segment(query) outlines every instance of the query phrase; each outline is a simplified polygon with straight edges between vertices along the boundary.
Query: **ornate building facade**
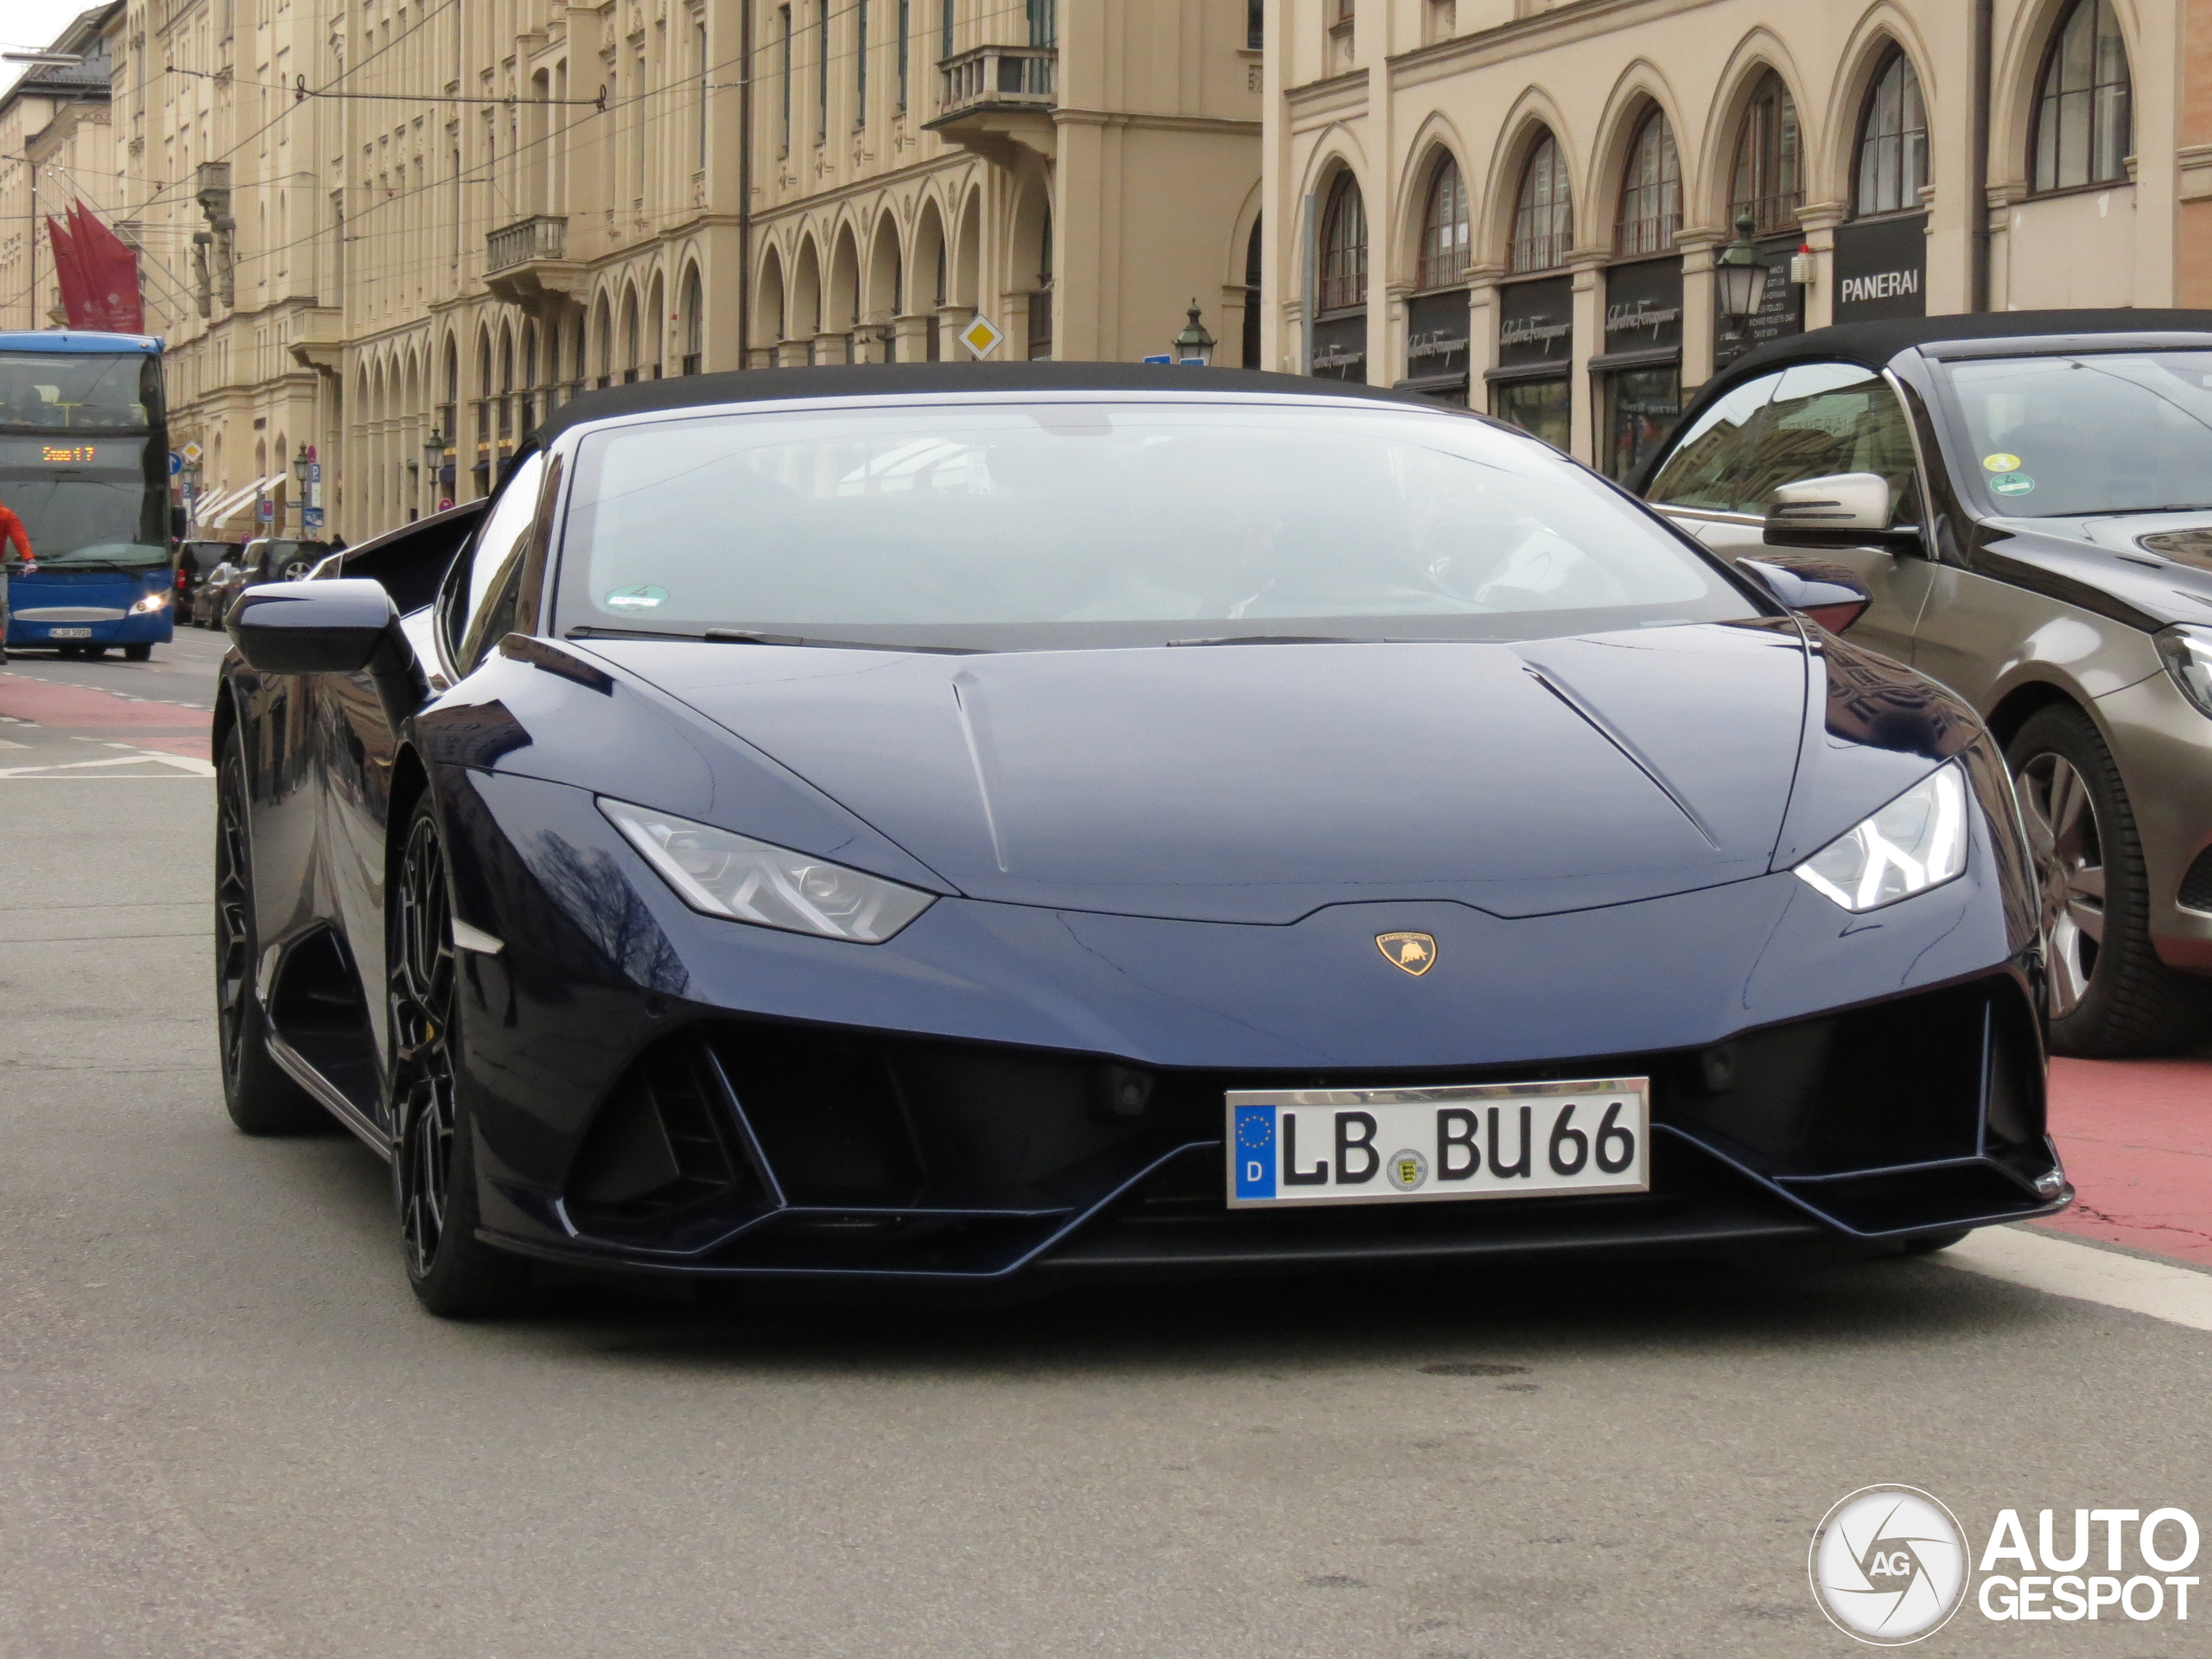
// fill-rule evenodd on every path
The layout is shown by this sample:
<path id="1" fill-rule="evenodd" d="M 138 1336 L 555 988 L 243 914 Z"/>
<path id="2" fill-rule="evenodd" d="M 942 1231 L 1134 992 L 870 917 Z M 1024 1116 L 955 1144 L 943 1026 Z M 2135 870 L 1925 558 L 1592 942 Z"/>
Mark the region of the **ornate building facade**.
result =
<path id="1" fill-rule="evenodd" d="M 1134 358 L 1164 350 L 1195 302 L 1232 362 L 1244 352 L 1260 169 L 1261 78 L 1249 0 L 124 0 L 113 25 L 114 199 L 139 238 L 152 327 L 168 339 L 174 442 L 197 446 L 198 533 L 237 537 L 269 521 L 359 538 L 488 489 L 543 411 L 587 388 L 625 380 L 791 361 L 830 363 L 965 354 L 954 336 L 981 314 L 1002 338 L 994 354 Z"/>
<path id="2" fill-rule="evenodd" d="M 1518 421 L 1620 477 L 1632 472 L 1693 389 L 1730 357 L 1774 334 L 1857 318 L 2042 307 L 2212 305 L 2212 4 L 2190 0 L 1268 0 L 1267 131 L 1264 356 L 1272 366 L 1386 384 L 1417 384 Z M 1758 315 L 1723 316 L 1715 305 L 1715 252 L 1740 237 L 1754 243 L 1770 273 Z"/>

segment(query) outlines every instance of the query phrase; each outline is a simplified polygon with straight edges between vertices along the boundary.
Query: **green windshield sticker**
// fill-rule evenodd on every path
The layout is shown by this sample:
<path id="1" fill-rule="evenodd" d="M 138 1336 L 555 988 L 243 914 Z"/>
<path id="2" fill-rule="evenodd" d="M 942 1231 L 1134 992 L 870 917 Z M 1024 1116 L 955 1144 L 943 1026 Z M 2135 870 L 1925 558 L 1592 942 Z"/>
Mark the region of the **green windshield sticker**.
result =
<path id="1" fill-rule="evenodd" d="M 666 590 L 656 585 L 638 585 L 617 589 L 607 594 L 602 601 L 605 607 L 614 610 L 628 610 L 651 608 L 662 605 L 668 597 Z"/>
<path id="2" fill-rule="evenodd" d="M 2023 463 L 2016 454 L 2000 452 L 1984 456 L 1982 465 L 1991 473 L 2009 473 L 2018 471 Z"/>
<path id="3" fill-rule="evenodd" d="M 1993 493 L 2005 496 L 2021 495 L 2031 492 L 2036 486 L 2031 476 L 2014 470 L 1990 479 L 1987 485 Z"/>

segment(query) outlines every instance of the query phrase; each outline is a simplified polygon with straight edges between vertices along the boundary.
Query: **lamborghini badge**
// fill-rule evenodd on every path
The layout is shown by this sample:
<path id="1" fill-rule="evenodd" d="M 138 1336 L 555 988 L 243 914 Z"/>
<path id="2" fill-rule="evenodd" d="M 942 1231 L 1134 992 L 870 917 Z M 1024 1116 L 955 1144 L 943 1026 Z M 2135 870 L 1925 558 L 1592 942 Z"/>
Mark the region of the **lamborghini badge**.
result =
<path id="1" fill-rule="evenodd" d="M 1436 942 L 1431 934 L 1415 931 L 1392 931 L 1376 936 L 1376 945 L 1387 960 L 1409 975 L 1420 977 L 1433 965 L 1436 956 Z"/>

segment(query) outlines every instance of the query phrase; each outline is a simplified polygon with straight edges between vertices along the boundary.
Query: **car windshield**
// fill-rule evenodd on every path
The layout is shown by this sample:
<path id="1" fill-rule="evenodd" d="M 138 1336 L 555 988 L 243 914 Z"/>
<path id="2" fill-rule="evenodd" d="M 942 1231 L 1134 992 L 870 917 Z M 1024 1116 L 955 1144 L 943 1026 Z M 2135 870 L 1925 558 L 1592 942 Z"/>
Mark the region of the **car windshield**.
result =
<path id="1" fill-rule="evenodd" d="M 97 564 L 163 565 L 169 559 L 160 522 L 160 503 L 144 477 L 145 441 L 138 438 L 54 439 L 0 435 L 0 501 L 22 518 L 40 569 Z"/>
<path id="2" fill-rule="evenodd" d="M 1631 502 L 1536 442 L 1467 417 L 1409 410 L 1100 400 L 771 412 L 655 421 L 588 434 L 581 447 L 561 556 L 560 626 L 692 636 L 711 629 L 892 645 L 1003 649 L 1270 639 L 1529 639 L 1573 632 L 1751 617 L 1758 613 L 1708 563 Z"/>
<path id="3" fill-rule="evenodd" d="M 2212 508 L 2212 352 L 2179 351 L 2020 357 L 1953 362 L 1943 370 L 1954 442 L 1964 448 L 1959 471 L 1972 475 L 1989 510 L 2005 516 L 2051 518 L 2171 508 Z"/>

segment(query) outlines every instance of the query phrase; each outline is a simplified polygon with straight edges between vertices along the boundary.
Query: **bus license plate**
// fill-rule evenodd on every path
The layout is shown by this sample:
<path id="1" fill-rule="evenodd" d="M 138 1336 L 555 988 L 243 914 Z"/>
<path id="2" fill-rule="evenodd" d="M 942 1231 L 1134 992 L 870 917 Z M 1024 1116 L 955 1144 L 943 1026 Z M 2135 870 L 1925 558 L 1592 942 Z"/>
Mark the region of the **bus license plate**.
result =
<path id="1" fill-rule="evenodd" d="M 48 638 L 54 639 L 90 639 L 93 632 L 90 627 L 54 626 L 48 629 Z"/>

